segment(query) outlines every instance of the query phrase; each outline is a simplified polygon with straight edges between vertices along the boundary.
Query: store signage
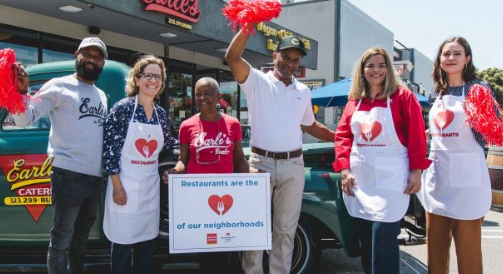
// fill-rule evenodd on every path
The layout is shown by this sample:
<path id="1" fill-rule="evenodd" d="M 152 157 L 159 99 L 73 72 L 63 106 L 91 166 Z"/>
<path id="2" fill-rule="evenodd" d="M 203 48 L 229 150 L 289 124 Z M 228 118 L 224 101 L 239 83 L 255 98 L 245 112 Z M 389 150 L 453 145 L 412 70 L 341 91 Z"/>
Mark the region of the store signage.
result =
<path id="1" fill-rule="evenodd" d="M 35 222 L 38 222 L 47 205 L 52 203 L 51 195 L 52 191 L 50 182 L 51 160 L 46 154 L 28 154 L 24 155 L 12 155 L 0 156 L 0 170 L 5 174 L 6 180 L 9 185 L 12 195 L 4 198 L 4 204 L 7 206 L 24 206 L 32 217 Z"/>
<path id="2" fill-rule="evenodd" d="M 312 91 L 317 89 L 320 88 L 325 85 L 325 80 L 323 79 L 319 79 L 321 80 L 300 80 L 300 82 L 302 82 L 304 84 Z"/>
<path id="3" fill-rule="evenodd" d="M 145 10 L 150 11 L 156 11 L 162 13 L 195 23 L 199 21 L 201 13 L 198 7 L 198 0 L 139 0 L 145 4 Z"/>
<path id="4" fill-rule="evenodd" d="M 166 23 L 172 25 L 189 30 L 192 30 L 192 25 L 181 21 L 174 18 L 168 18 L 170 17 L 166 18 Z"/>
<path id="5" fill-rule="evenodd" d="M 304 78 L 305 76 L 305 67 L 299 66 L 298 70 L 297 71 L 294 75 L 295 78 Z M 261 68 L 260 66 L 261 71 L 265 73 L 269 72 L 274 70 L 274 66 L 262 66 Z"/>
<path id="6" fill-rule="evenodd" d="M 393 65 L 398 75 L 402 77 L 408 72 L 411 72 L 414 67 L 414 66 L 411 61 L 407 60 L 403 60 L 399 61 L 395 61 L 394 60 Z"/>
<path id="7" fill-rule="evenodd" d="M 263 34 L 265 38 L 266 37 L 271 37 L 272 38 L 267 39 L 266 40 L 266 48 L 271 51 L 276 51 L 280 39 L 287 36 L 291 36 L 294 34 L 290 31 L 284 30 L 285 29 L 278 30 L 263 23 L 259 23 L 256 27 L 258 32 Z M 310 50 L 311 48 L 310 44 L 310 40 L 305 38 L 301 38 L 301 39 L 304 43 L 307 50 Z M 278 41 L 273 40 L 272 37 L 278 37 Z"/>
<path id="8" fill-rule="evenodd" d="M 399 76 L 403 76 L 405 71 L 406 71 L 406 65 L 404 64 L 393 64 L 394 67 L 396 71 Z"/>

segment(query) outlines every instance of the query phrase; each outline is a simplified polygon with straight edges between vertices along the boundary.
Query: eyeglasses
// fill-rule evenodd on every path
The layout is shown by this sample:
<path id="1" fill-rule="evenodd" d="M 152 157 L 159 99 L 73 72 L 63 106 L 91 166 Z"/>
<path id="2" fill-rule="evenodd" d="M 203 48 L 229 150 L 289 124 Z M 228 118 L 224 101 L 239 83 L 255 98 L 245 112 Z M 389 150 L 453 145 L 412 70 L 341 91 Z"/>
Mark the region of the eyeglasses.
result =
<path id="1" fill-rule="evenodd" d="M 208 145 L 205 144 L 205 136 L 207 136 L 208 132 L 203 132 L 201 121 L 199 119 L 199 133 L 195 142 L 200 145 L 196 148 L 196 160 L 198 164 L 214 164 L 220 162 L 220 147 L 216 146 Z M 220 131 L 219 129 L 220 123 L 220 119 L 217 123 L 217 132 L 216 136 L 220 135 Z"/>
<path id="2" fill-rule="evenodd" d="M 93 55 L 90 53 L 86 51 L 81 51 L 81 55 L 85 58 L 87 59 L 91 59 L 98 62 L 102 62 L 104 61 L 104 57 Z"/>
<path id="3" fill-rule="evenodd" d="M 143 77 L 147 80 L 152 80 L 153 77 L 156 81 L 158 81 L 159 82 L 163 80 L 162 75 L 158 74 L 147 73 L 143 73 L 138 75 L 140 77 L 144 76 Z"/>

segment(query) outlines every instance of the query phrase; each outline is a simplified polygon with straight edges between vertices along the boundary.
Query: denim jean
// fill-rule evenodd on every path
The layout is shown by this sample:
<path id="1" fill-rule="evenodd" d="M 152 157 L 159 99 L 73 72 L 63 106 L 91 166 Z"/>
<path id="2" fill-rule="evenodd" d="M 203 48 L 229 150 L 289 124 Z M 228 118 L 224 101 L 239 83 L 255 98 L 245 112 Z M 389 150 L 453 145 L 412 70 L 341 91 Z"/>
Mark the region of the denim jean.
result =
<path id="1" fill-rule="evenodd" d="M 76 274 L 83 273 L 87 239 L 91 228 L 95 221 L 100 202 L 102 179 L 103 178 L 79 173 L 55 167 L 52 167 L 51 173 L 52 195 L 52 201 L 54 226 L 50 232 L 50 243 L 48 248 L 47 265 L 49 274 Z M 69 271 L 67 271 L 67 265 L 69 265 Z"/>
<path id="2" fill-rule="evenodd" d="M 133 255 L 133 274 L 153 274 L 153 265 L 154 245 L 155 239 L 152 240 L 130 244 L 125 245 L 116 243 L 112 243 L 111 252 L 111 274 L 127 274 L 131 273 L 130 267 L 131 259 L 131 255 Z"/>
<path id="3" fill-rule="evenodd" d="M 361 249 L 361 258 L 363 267 L 366 274 L 399 274 L 399 249 L 397 237 L 400 233 L 400 221 L 390 223 L 373 221 L 366 220 L 358 218 L 354 218 Z"/>

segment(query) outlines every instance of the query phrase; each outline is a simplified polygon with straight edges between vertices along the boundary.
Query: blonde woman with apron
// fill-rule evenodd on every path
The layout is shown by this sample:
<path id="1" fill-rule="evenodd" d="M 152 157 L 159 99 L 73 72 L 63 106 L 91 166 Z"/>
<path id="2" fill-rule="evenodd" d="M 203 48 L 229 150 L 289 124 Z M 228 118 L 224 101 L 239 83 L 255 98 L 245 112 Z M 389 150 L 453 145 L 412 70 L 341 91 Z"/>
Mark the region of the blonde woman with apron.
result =
<path id="1" fill-rule="evenodd" d="M 489 175 L 483 148 L 485 144 L 479 133 L 473 131 L 465 121 L 464 101 L 469 88 L 474 84 L 488 85 L 475 78 L 475 69 L 471 61 L 471 50 L 466 40 L 460 37 L 456 37 L 445 40 L 440 48 L 436 60 L 434 71 L 437 96 L 431 108 L 429 115 L 429 133 L 432 138 L 431 142 L 430 157 L 434 162 L 423 174 L 422 180 L 423 186 L 418 196 L 427 212 L 427 235 L 428 265 L 429 273 L 449 273 L 449 253 L 452 237 L 455 242 L 459 273 L 473 274 L 482 273 L 481 230 L 483 219 L 490 207 L 491 199 L 491 191 Z"/>
<path id="2" fill-rule="evenodd" d="M 115 104 L 105 122 L 105 169 L 109 175 L 105 204 L 103 227 L 106 236 L 112 242 L 111 265 L 113 274 L 130 273 L 129 268 L 132 256 L 133 260 L 133 274 L 146 274 L 153 273 L 153 255 L 154 241 L 159 231 L 160 205 L 160 180 L 158 172 L 158 156 L 163 146 L 168 147 L 176 143 L 169 133 L 166 112 L 154 104 L 155 97 L 162 91 L 166 74 L 163 61 L 155 56 L 145 56 L 136 63 L 131 72 L 128 81 L 127 92 L 129 96 Z"/>
<path id="3" fill-rule="evenodd" d="M 353 84 L 350 93 L 350 98 L 337 129 L 335 141 L 336 149 L 336 160 L 333 170 L 341 172 L 341 185 L 344 201 L 349 214 L 353 216 L 361 248 L 362 263 L 365 273 L 382 274 L 399 273 L 399 252 L 397 236 L 400 232 L 400 222 L 409 206 L 409 195 L 420 190 L 420 171 L 429 165 L 426 155 L 426 142 L 423 132 L 424 126 L 419 103 L 413 94 L 400 84 L 386 51 L 380 48 L 371 48 L 363 54 L 355 69 Z"/>

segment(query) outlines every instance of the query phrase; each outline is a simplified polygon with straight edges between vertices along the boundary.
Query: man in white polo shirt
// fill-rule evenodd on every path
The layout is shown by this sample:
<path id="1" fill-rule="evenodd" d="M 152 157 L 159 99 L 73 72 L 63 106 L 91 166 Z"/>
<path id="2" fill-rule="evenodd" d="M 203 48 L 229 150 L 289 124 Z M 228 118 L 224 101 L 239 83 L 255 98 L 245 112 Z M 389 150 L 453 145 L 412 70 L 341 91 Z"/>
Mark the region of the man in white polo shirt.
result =
<path id="1" fill-rule="evenodd" d="M 283 38 L 279 43 L 277 51 L 273 53 L 274 70 L 265 74 L 257 69 L 252 68 L 242 55 L 250 35 L 240 30 L 231 42 L 226 54 L 226 60 L 235 78 L 239 83 L 246 96 L 251 123 L 251 153 L 249 161 L 254 167 L 271 173 L 272 202 L 274 209 L 272 250 L 269 259 L 269 269 L 271 274 L 286 274 L 290 273 L 294 237 L 300 214 L 304 184 L 304 164 L 302 154 L 302 130 L 322 140 L 334 141 L 334 132 L 315 120 L 312 110 L 310 90 L 303 84 L 297 81 L 293 76 L 299 67 L 302 57 L 306 55 L 305 46 L 301 39 L 291 36 Z M 242 266 L 246 274 L 262 274 L 262 251 L 247 251 L 243 253 Z"/>

